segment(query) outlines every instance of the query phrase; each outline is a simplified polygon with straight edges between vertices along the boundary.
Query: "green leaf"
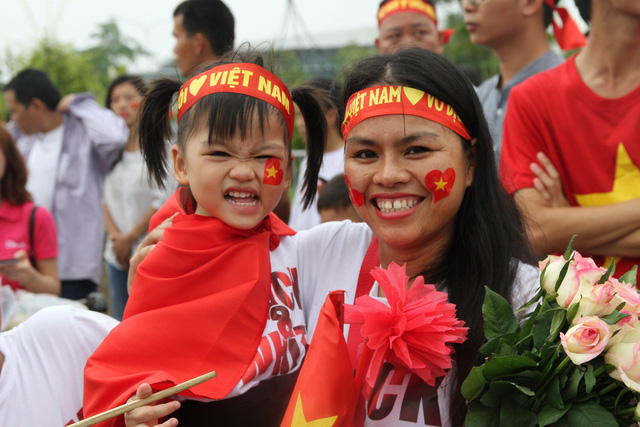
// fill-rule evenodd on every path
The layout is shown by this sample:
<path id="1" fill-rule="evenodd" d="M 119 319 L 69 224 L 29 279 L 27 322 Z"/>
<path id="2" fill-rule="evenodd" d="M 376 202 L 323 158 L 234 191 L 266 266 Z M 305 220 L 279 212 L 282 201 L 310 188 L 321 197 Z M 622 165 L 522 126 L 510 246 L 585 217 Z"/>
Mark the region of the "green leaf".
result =
<path id="1" fill-rule="evenodd" d="M 489 382 L 499 377 L 513 374 L 525 368 L 529 368 L 537 366 L 537 362 L 528 357 L 520 356 L 497 356 L 486 361 L 484 365 L 483 372 L 484 378 Z"/>
<path id="2" fill-rule="evenodd" d="M 510 334 L 499 336 L 488 341 L 479 350 L 482 355 L 486 357 L 491 356 L 496 354 L 503 354 L 500 350 L 500 348 L 505 346 L 506 344 L 506 348 L 513 347 L 517 338 L 518 334 L 514 333 Z M 509 351 L 504 354 L 510 354 L 513 352 Z"/>
<path id="3" fill-rule="evenodd" d="M 550 332 L 548 340 L 554 340 L 564 328 L 566 317 L 566 311 L 563 309 L 556 309 L 551 323 Z"/>
<path id="4" fill-rule="evenodd" d="M 585 369 L 580 366 L 575 366 L 572 372 L 569 376 L 566 386 L 562 392 L 562 396 L 564 401 L 568 401 L 576 397 L 578 393 L 578 389 L 580 384 L 581 379 L 583 378 Z"/>
<path id="5" fill-rule="evenodd" d="M 508 301 L 497 293 L 485 286 L 485 298 L 482 309 L 484 320 L 484 331 L 487 339 L 491 339 L 518 331 L 519 324 Z"/>
<path id="6" fill-rule="evenodd" d="M 564 409 L 564 403 L 560 393 L 560 382 L 558 377 L 555 377 L 549 384 L 546 390 L 547 396 L 547 401 L 554 407 L 559 410 Z"/>
<path id="7" fill-rule="evenodd" d="M 567 407 L 563 409 L 558 409 L 550 404 L 546 404 L 540 411 L 537 416 L 538 424 L 542 427 L 552 424 L 556 422 L 562 418 L 569 410 L 571 408 L 571 404 L 567 405 Z"/>
<path id="8" fill-rule="evenodd" d="M 539 314 L 535 321 L 532 329 L 532 333 L 534 341 L 534 345 L 536 349 L 541 349 L 541 348 L 549 336 L 550 328 L 551 321 L 553 317 L 553 311 L 546 311 Z"/>
<path id="9" fill-rule="evenodd" d="M 570 263 L 568 260 L 563 266 L 561 270 L 558 278 L 555 285 L 555 291 L 557 295 L 557 293 L 568 271 L 569 265 L 570 267 Z"/>
<path id="10" fill-rule="evenodd" d="M 486 383 L 487 383 L 482 373 L 483 367 L 481 366 L 477 366 L 472 368 L 469 374 L 463 383 L 461 387 L 461 394 L 468 402 L 476 398 L 483 390 Z"/>
<path id="11" fill-rule="evenodd" d="M 633 268 L 620 277 L 619 281 L 637 286 L 637 274 L 638 266 L 634 264 Z"/>
<path id="12" fill-rule="evenodd" d="M 585 373 L 584 380 L 585 378 L 585 391 L 587 394 L 591 393 L 596 382 L 596 378 L 594 374 L 593 364 L 589 364 Z"/>
<path id="13" fill-rule="evenodd" d="M 602 317 L 602 320 L 608 324 L 613 325 L 617 323 L 622 319 L 626 317 L 631 316 L 630 315 L 626 313 L 622 313 L 615 309 L 612 313 L 604 317 Z"/>
<path id="14" fill-rule="evenodd" d="M 573 248 L 572 246 L 574 241 L 577 236 L 578 235 L 573 235 L 572 238 L 571 238 L 568 246 L 564 253 L 564 259 L 568 261 L 569 261 L 573 253 Z"/>
<path id="15" fill-rule="evenodd" d="M 483 405 L 478 402 L 476 402 L 469 405 L 466 418 L 464 423 L 465 427 L 490 427 L 498 425 L 499 410 L 496 408 L 490 408 Z"/>
<path id="16" fill-rule="evenodd" d="M 611 259 L 611 263 L 605 273 L 603 274 L 598 282 L 598 284 L 602 284 L 606 282 L 609 278 L 610 276 L 614 274 L 615 270 L 615 261 L 612 257 Z"/>
<path id="17" fill-rule="evenodd" d="M 579 309 L 580 301 L 578 301 L 570 306 L 567 311 L 566 316 L 567 321 L 570 325 L 573 320 Z"/>
<path id="18" fill-rule="evenodd" d="M 500 420 L 499 427 L 511 427 L 515 426 L 522 427 L 534 427 L 537 422 L 537 418 L 536 414 L 528 410 L 519 404 L 509 396 L 504 399 L 500 409 Z"/>
<path id="19" fill-rule="evenodd" d="M 610 427 L 618 427 L 618 424 L 614 416 L 608 410 L 596 403 L 591 401 L 587 402 L 577 403 L 572 406 L 568 413 L 568 422 L 570 427 L 583 427 L 587 426 Z"/>
<path id="20" fill-rule="evenodd" d="M 515 313 L 519 313 L 526 310 L 528 308 L 534 304 L 538 303 L 541 297 L 545 295 L 545 291 L 540 287 L 540 288 L 534 297 L 527 302 L 521 307 L 517 310 L 516 309 Z M 547 266 L 546 265 L 543 271 L 546 270 Z M 542 278 L 543 276 L 541 274 L 541 284 L 542 282 Z"/>

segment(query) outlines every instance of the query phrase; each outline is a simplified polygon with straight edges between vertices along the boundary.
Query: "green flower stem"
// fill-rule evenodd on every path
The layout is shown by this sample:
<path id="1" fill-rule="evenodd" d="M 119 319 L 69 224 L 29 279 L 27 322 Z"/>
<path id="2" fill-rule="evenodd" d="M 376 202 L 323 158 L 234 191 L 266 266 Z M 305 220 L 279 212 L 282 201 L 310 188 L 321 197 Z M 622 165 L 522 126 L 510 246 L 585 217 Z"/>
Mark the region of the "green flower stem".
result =
<path id="1" fill-rule="evenodd" d="M 634 415 L 636 410 L 636 407 L 631 407 L 624 409 L 617 412 L 617 415 L 621 415 L 623 416 L 630 415 Z"/>
<path id="2" fill-rule="evenodd" d="M 606 372 L 605 367 L 606 366 L 602 365 L 596 369 L 593 373 L 596 378 L 600 375 Z"/>
<path id="3" fill-rule="evenodd" d="M 619 387 L 619 385 L 614 382 L 613 382 L 598 392 L 598 396 L 602 396 L 612 391 Z"/>
<path id="4" fill-rule="evenodd" d="M 552 380 L 559 375 L 559 373 L 572 361 L 567 355 L 559 364 L 556 368 L 549 373 L 542 383 L 542 385 L 537 389 L 536 394 L 530 401 L 529 408 L 536 412 L 540 404 L 543 400 L 541 399 L 546 395 L 543 392 Z"/>

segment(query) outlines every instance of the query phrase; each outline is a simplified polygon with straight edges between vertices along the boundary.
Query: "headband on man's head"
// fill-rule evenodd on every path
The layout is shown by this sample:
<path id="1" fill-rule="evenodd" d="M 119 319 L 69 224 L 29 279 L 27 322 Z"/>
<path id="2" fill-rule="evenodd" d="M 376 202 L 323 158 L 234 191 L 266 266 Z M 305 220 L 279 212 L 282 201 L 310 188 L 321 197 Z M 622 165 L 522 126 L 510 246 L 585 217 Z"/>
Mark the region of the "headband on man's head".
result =
<path id="1" fill-rule="evenodd" d="M 378 86 L 365 89 L 355 93 L 349 98 L 345 111 L 345 118 L 342 125 L 342 133 L 345 140 L 352 129 L 361 122 L 369 118 L 390 115 L 411 115 L 421 117 L 438 123 L 452 130 L 466 140 L 471 140 L 468 130 L 452 107 L 432 95 L 417 89 L 399 86 Z"/>
<path id="2" fill-rule="evenodd" d="M 429 18 L 437 25 L 437 18 L 433 4 L 427 0 L 391 0 L 380 6 L 377 17 L 379 27 L 383 21 L 390 16 L 400 12 L 412 12 L 421 14 Z"/>
<path id="3" fill-rule="evenodd" d="M 557 12 L 562 22 L 562 27 L 559 27 L 555 20 L 552 20 L 554 31 L 554 35 L 559 45 L 562 50 L 570 50 L 580 48 L 586 46 L 586 39 L 584 35 L 580 30 L 566 8 L 557 7 L 556 0 L 545 0 L 545 4 L 550 7 L 552 11 Z"/>
<path id="4" fill-rule="evenodd" d="M 199 100 L 205 96 L 216 93 L 234 93 L 243 94 L 266 102 L 272 105 L 280 111 L 285 119 L 290 137 L 293 137 L 294 111 L 292 98 L 287 88 L 280 79 L 265 69 L 255 64 L 247 63 L 232 63 L 217 66 L 193 77 L 183 84 L 179 92 L 178 101 L 178 123 L 187 111 Z"/>

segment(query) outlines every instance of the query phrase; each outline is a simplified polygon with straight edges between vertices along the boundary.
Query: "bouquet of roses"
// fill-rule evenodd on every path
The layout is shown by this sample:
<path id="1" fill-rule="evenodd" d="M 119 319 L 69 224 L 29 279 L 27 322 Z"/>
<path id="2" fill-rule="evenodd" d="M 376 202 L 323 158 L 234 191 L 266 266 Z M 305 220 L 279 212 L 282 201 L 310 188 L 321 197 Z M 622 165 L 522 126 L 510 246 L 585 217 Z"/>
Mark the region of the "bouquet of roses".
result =
<path id="1" fill-rule="evenodd" d="M 640 295 L 636 286 L 637 266 L 618 279 L 614 279 L 615 262 L 607 270 L 597 266 L 592 259 L 583 257 L 570 246 L 563 256 L 550 256 L 541 262 L 541 288 L 537 295 L 517 312 L 525 312 L 522 324 L 517 319 L 508 302 L 487 288 L 483 306 L 484 330 L 487 341 L 480 351 L 484 359 L 482 364 L 473 368 L 462 386 L 462 393 L 468 404 L 466 426 L 545 426 L 549 425 L 578 426 L 630 426 L 639 418 L 640 386 Z"/>

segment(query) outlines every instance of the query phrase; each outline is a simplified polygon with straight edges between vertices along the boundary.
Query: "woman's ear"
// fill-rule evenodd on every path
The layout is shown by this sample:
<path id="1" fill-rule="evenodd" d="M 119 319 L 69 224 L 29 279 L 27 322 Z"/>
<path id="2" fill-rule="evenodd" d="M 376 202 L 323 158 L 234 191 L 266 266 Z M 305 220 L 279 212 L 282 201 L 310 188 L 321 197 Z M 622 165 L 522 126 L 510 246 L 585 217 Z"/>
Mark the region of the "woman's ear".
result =
<path id="1" fill-rule="evenodd" d="M 171 154 L 173 162 L 173 172 L 174 176 L 178 183 L 184 186 L 189 186 L 189 181 L 187 171 L 186 159 L 183 154 L 183 150 L 176 144 L 173 144 L 171 148 Z"/>
<path id="2" fill-rule="evenodd" d="M 473 182 L 477 160 L 477 138 L 473 138 L 470 143 L 471 147 L 466 150 L 467 161 L 467 165 L 465 179 L 465 183 L 467 187 L 470 187 Z"/>

